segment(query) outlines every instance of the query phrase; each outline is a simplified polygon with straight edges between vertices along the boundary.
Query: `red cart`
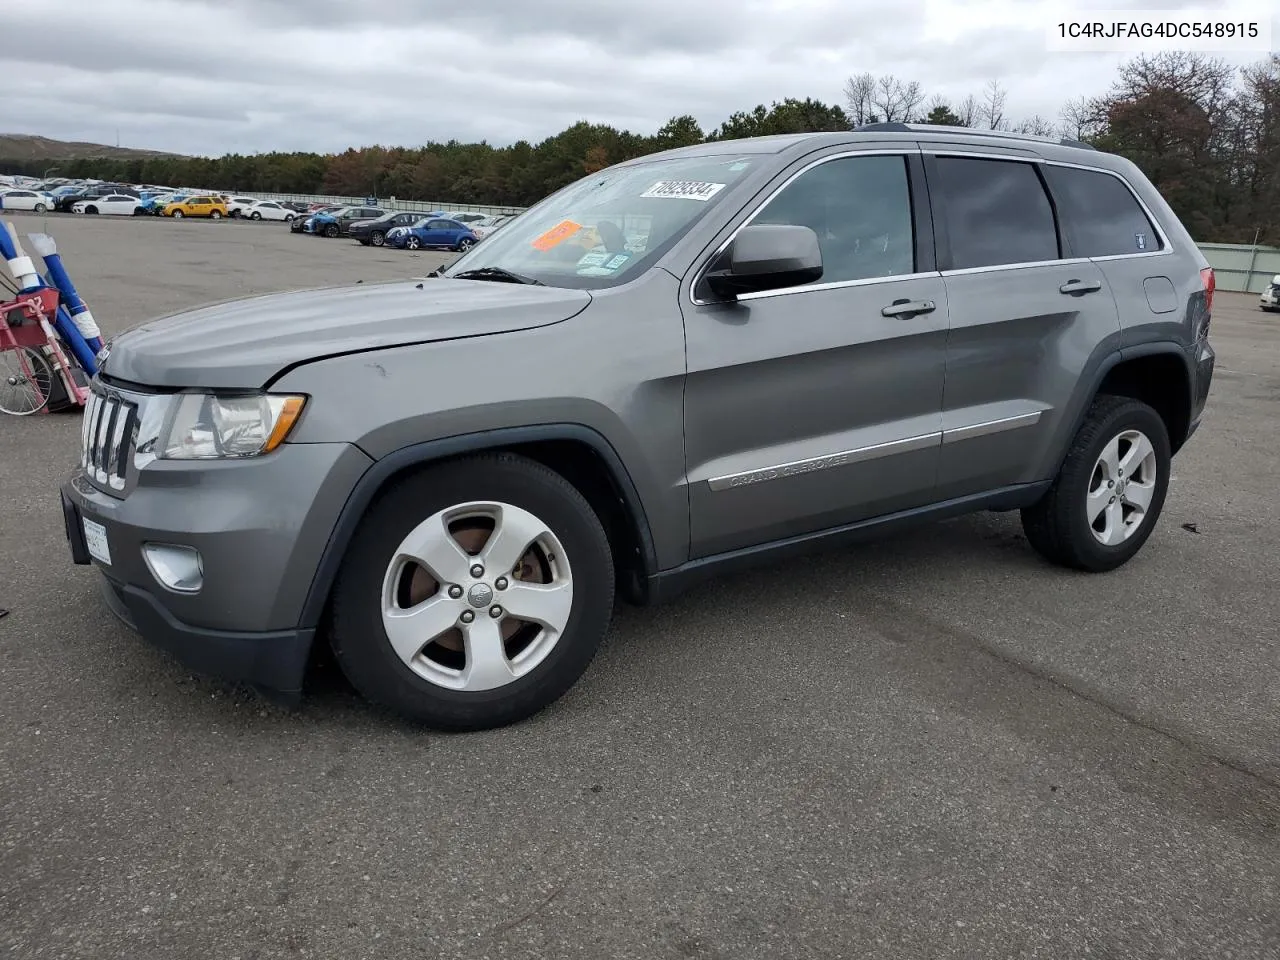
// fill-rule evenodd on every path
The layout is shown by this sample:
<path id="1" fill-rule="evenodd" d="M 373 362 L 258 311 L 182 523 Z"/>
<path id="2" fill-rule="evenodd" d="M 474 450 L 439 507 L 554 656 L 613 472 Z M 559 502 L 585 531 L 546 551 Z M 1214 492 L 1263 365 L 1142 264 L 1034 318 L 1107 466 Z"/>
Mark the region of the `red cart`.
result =
<path id="1" fill-rule="evenodd" d="M 58 290 L 49 288 L 18 294 L 14 299 L 0 302 L 0 413 L 19 416 L 84 405 L 88 396 L 87 382 L 79 365 L 69 358 L 50 322 L 58 307 Z"/>

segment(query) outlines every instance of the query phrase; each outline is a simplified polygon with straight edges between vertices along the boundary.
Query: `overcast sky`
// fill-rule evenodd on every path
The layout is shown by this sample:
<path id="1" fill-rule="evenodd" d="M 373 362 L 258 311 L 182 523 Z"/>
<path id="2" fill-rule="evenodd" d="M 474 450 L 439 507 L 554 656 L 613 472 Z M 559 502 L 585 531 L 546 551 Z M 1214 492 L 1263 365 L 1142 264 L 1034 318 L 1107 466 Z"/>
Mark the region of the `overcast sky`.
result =
<path id="1" fill-rule="evenodd" d="M 848 76 L 866 71 L 921 81 L 927 91 L 959 99 L 997 77 L 1009 91 L 1007 113 L 1014 119 L 1037 113 L 1056 120 L 1060 103 L 1071 94 L 1104 92 L 1123 53 L 1047 53 L 1045 30 L 1063 5 L 1026 0 L 653 0 L 631 3 L 559 0 L 431 0 L 7 0 L 0 16 L 0 61 L 9 65 L 0 104 L 0 131 L 111 143 L 124 145 L 206 155 L 279 149 L 330 151 L 368 144 L 415 145 L 431 140 L 537 141 L 582 118 L 649 134 L 671 116 L 690 112 L 709 130 L 734 111 L 789 96 L 843 104 L 842 88 Z M 1224 7 L 1212 0 L 1143 2 L 1075 0 L 1069 7 L 1131 10 Z M 1233 63 L 1254 62 L 1265 52 L 1220 54 Z"/>

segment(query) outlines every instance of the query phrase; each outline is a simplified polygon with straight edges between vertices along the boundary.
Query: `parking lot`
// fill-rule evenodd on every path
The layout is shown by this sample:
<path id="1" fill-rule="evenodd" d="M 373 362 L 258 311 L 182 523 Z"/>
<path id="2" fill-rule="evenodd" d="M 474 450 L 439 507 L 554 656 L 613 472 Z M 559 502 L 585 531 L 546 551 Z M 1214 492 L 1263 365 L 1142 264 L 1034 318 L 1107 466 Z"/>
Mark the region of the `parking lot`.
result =
<path id="1" fill-rule="evenodd" d="M 558 705 L 521 726 L 463 737 L 422 733 L 371 710 L 322 659 L 301 710 L 288 712 L 189 673 L 114 622 L 99 599 L 95 572 L 69 562 L 56 488 L 79 454 L 76 415 L 0 418 L 0 643 L 0 953 L 23 958 L 515 957 L 650 958 L 1275 958 L 1280 932 L 1280 500 L 1276 496 L 1280 402 L 1280 316 L 1260 313 L 1256 296 L 1218 293 L 1213 332 L 1220 362 L 1204 425 L 1179 458 L 1161 524 L 1137 559 L 1112 575 L 1076 575 L 1045 565 L 1026 545 L 1014 514 L 984 514 L 714 582 L 660 609 L 622 609 L 594 667 Z M 48 225 L 79 288 L 108 334 L 181 307 L 274 290 L 425 275 L 452 255 L 403 252 L 293 234 L 282 224 L 13 216 L 22 233 Z"/>

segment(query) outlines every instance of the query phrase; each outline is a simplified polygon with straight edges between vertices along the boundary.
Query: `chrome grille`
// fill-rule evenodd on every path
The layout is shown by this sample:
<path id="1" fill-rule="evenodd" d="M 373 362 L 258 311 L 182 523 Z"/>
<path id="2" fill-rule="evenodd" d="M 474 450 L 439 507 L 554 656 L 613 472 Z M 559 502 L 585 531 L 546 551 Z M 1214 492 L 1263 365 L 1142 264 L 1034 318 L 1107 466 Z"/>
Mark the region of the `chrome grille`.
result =
<path id="1" fill-rule="evenodd" d="M 137 431 L 138 421 L 138 405 L 119 397 L 94 391 L 90 394 L 85 410 L 82 428 L 82 465 L 87 476 L 98 485 L 110 491 L 123 491 Z"/>

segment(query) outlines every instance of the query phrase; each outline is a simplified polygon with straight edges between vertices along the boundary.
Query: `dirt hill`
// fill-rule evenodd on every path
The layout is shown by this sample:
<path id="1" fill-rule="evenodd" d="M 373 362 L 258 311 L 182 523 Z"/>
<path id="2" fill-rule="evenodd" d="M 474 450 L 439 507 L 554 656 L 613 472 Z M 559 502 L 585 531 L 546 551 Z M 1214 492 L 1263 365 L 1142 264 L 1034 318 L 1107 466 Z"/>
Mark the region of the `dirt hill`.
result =
<path id="1" fill-rule="evenodd" d="M 24 134 L 0 134 L 0 158 L 11 160 L 41 160 L 56 161 L 82 157 L 126 158 L 164 156 L 176 155 L 159 151 L 113 146 L 95 143 L 63 141 L 40 136 Z"/>

